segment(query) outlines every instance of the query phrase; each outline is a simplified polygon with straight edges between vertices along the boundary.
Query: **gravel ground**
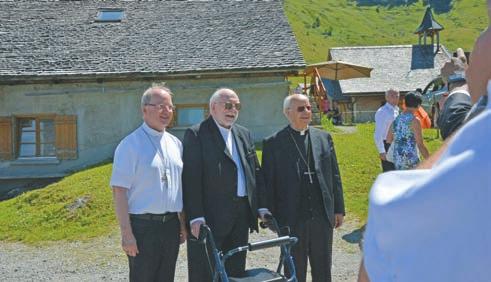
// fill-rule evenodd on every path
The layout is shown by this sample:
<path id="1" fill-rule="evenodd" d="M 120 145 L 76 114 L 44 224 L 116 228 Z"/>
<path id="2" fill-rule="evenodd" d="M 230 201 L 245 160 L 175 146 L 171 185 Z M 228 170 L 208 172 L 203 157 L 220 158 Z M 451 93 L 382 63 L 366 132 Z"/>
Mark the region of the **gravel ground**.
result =
<path id="1" fill-rule="evenodd" d="M 41 246 L 31 246 L 18 243 L 0 242 L 0 281 L 128 281 L 128 276 L 127 260 L 119 246 L 120 238 L 116 231 L 112 235 L 84 242 L 65 242 L 51 243 Z M 347 222 L 340 229 L 335 231 L 335 239 L 333 249 L 333 281 L 356 281 L 357 273 L 360 260 L 360 252 L 357 244 L 349 243 L 340 238 L 352 232 L 357 226 L 353 223 Z M 255 267 L 264 267 L 275 270 L 279 255 L 279 251 L 277 248 L 248 253 L 248 268 Z M 187 281 L 186 247 L 182 244 L 177 264 L 175 281 Z M 253 234 L 249 240 L 252 242 L 275 237 L 269 231 L 264 230 L 259 234 Z"/>

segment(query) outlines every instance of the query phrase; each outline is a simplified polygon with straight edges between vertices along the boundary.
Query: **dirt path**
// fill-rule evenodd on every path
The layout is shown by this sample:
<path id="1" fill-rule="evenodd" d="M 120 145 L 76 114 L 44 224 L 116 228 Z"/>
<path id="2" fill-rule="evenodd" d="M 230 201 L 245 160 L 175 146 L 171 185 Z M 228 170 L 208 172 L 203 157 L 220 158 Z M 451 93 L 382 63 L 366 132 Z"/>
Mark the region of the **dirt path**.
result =
<path id="1" fill-rule="evenodd" d="M 112 235 L 84 242 L 64 242 L 37 247 L 16 243 L 0 242 L 0 276 L 2 281 L 128 281 L 127 259 L 120 250 L 118 233 L 114 231 Z M 357 244 L 351 244 L 340 238 L 352 232 L 357 226 L 352 223 L 347 223 L 340 230 L 336 230 L 333 252 L 333 281 L 355 281 L 360 259 L 360 252 Z M 263 267 L 274 269 L 278 261 L 279 251 L 275 249 L 269 249 L 248 254 L 248 267 Z M 175 281 L 187 281 L 186 247 L 182 244 L 177 265 Z M 264 230 L 259 234 L 255 234 L 250 238 L 251 242 L 274 237 L 272 233 Z"/>

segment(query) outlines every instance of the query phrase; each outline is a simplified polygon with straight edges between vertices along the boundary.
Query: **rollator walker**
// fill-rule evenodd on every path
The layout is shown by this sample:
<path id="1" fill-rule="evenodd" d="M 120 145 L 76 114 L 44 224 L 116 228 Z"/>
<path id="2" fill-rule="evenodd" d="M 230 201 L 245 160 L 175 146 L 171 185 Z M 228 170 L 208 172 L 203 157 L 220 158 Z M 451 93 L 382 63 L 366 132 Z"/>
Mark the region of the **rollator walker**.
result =
<path id="1" fill-rule="evenodd" d="M 213 282 L 275 282 L 279 281 L 292 282 L 297 282 L 295 267 L 290 252 L 290 248 L 299 240 L 295 237 L 289 236 L 289 229 L 281 230 L 278 225 L 277 221 L 270 215 L 265 215 L 268 225 L 261 223 L 262 228 L 270 227 L 279 237 L 272 239 L 247 244 L 247 245 L 235 248 L 225 253 L 217 249 L 210 227 L 206 225 L 201 225 L 200 232 L 199 241 L 206 246 L 209 265 L 213 278 Z M 279 246 L 281 251 L 280 256 L 279 263 L 275 271 L 263 268 L 257 268 L 246 270 L 243 277 L 229 277 L 225 269 L 225 262 L 232 256 L 238 253 L 248 251 L 255 251 Z M 211 249 L 211 258 L 209 253 Z"/>

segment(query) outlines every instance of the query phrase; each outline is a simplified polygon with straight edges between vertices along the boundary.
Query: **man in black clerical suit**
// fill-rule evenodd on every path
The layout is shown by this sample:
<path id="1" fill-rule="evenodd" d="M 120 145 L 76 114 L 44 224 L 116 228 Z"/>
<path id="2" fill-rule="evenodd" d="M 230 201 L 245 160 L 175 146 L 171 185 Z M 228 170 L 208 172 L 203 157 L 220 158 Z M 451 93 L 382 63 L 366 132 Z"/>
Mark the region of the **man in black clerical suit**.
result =
<path id="1" fill-rule="evenodd" d="M 244 245 L 248 242 L 249 229 L 258 231 L 257 222 L 258 215 L 262 218 L 267 211 L 266 204 L 264 189 L 264 182 L 257 157 L 253 140 L 249 131 L 240 125 L 235 124 L 241 107 L 239 98 L 233 90 L 225 88 L 220 88 L 212 96 L 209 103 L 210 117 L 199 124 L 193 126 L 186 131 L 183 142 L 183 186 L 184 208 L 189 222 L 192 235 L 198 238 L 200 226 L 205 223 L 210 227 L 217 244 L 217 248 L 225 252 L 236 247 Z M 195 282 L 202 281 L 211 281 L 204 247 L 188 239 L 188 265 L 189 281 Z M 226 268 L 228 275 L 236 277 L 241 275 L 245 269 L 246 253 L 240 253 L 232 257 L 227 261 Z"/>
<path id="2" fill-rule="evenodd" d="M 312 116 L 310 103 L 306 95 L 296 94 L 287 97 L 284 102 L 283 111 L 290 123 L 288 126 L 265 139 L 263 143 L 263 151 L 262 164 L 268 198 L 268 208 L 276 218 L 281 226 L 290 226 L 292 234 L 300 239 L 292 249 L 298 281 L 306 281 L 307 261 L 310 261 L 313 282 L 320 282 L 331 281 L 331 269 L 333 229 L 342 225 L 345 212 L 341 180 L 332 138 L 328 133 L 322 130 L 308 126 Z"/>

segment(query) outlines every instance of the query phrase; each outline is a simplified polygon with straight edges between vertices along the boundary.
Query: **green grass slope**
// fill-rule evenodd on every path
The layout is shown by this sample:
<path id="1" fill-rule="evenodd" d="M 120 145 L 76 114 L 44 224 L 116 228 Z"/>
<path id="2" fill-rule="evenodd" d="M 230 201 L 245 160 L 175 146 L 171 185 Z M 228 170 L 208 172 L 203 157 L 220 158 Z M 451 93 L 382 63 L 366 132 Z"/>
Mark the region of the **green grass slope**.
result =
<path id="1" fill-rule="evenodd" d="M 285 0 L 284 8 L 290 24 L 295 34 L 301 50 L 308 64 L 326 60 L 328 51 L 330 47 L 411 44 L 417 44 L 418 37 L 413 33 L 421 22 L 425 11 L 425 6 L 422 0 L 407 6 L 357 6 L 357 2 L 352 0 Z M 488 25 L 486 1 L 480 0 L 452 0 L 452 10 L 446 13 L 434 14 L 435 19 L 446 28 L 440 34 L 441 43 L 453 52 L 456 48 L 461 47 L 468 51 L 472 49 L 474 41 L 481 31 Z"/>
<path id="2" fill-rule="evenodd" d="M 0 203 L 0 240 L 15 241 L 21 241 L 29 243 L 35 243 L 41 241 L 72 240 L 83 240 L 107 234 L 113 230 L 116 222 L 112 202 L 112 194 L 109 188 L 109 180 L 112 164 L 105 164 L 75 173 L 45 188 L 25 193 L 18 197 Z M 78 208 L 74 208 L 79 198 L 85 203 Z"/>
<path id="3" fill-rule="evenodd" d="M 345 206 L 348 214 L 359 219 L 363 222 L 367 216 L 368 208 L 368 192 L 375 179 L 381 171 L 381 166 L 380 162 L 373 138 L 374 126 L 373 122 L 366 124 L 358 124 L 356 133 L 350 134 L 333 134 L 333 138 L 334 142 L 344 190 Z M 441 139 L 437 138 L 435 129 L 425 129 L 423 133 L 426 146 L 431 153 L 435 152 L 440 147 L 442 143 Z"/>
<path id="4" fill-rule="evenodd" d="M 104 164 L 69 175 L 58 182 L 39 190 L 28 192 L 16 198 L 0 202 L 0 241 L 19 241 L 27 243 L 37 243 L 46 241 L 69 240 L 84 240 L 111 233 L 117 228 L 112 201 L 112 194 L 109 186 L 112 164 Z M 381 172 L 380 164 L 373 140 L 374 124 L 359 124 L 355 133 L 345 134 L 338 130 L 332 133 L 338 158 L 344 189 L 346 208 L 351 218 L 364 220 L 367 214 L 368 192 L 377 175 Z M 436 139 L 436 132 L 432 129 L 424 132 L 426 143 L 432 153 L 442 144 L 440 140 Z M 86 203 L 77 208 L 73 208 L 79 199 L 83 199 Z M 262 151 L 257 151 L 260 159 Z"/>

